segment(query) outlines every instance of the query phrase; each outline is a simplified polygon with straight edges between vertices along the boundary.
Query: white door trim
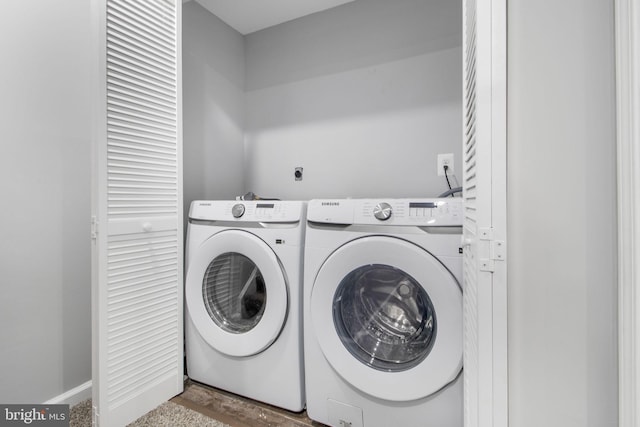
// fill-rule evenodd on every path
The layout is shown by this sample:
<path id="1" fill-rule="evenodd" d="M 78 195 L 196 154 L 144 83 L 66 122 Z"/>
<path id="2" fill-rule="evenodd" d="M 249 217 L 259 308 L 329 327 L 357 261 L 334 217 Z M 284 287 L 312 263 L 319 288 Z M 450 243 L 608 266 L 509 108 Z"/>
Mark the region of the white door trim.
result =
<path id="1" fill-rule="evenodd" d="M 492 36 L 491 87 L 492 95 L 491 126 L 492 202 L 492 238 L 495 245 L 501 244 L 502 256 L 495 254 L 498 261 L 494 263 L 492 302 L 493 346 L 492 352 L 493 358 L 492 376 L 493 408 L 491 427 L 507 427 L 509 423 L 508 374 L 508 286 L 507 274 L 508 266 L 506 255 L 507 249 L 506 244 L 508 240 L 507 217 L 507 71 L 507 0 L 492 0 L 491 31 Z M 497 245 L 494 250 L 499 251 Z"/>
<path id="2" fill-rule="evenodd" d="M 465 0 L 463 6 L 463 106 L 464 200 L 465 288 L 464 295 L 465 351 L 464 359 L 465 391 L 465 427 L 506 427 L 508 423 L 508 395 L 507 272 L 506 170 L 507 138 L 506 126 L 507 120 L 506 92 L 507 88 L 507 0 Z"/>
<path id="3" fill-rule="evenodd" d="M 619 360 L 619 426 L 624 427 L 640 427 L 640 413 L 637 404 L 640 398 L 640 193 L 640 77 L 640 32 L 640 4 L 635 0 L 616 0 L 615 25 L 616 33 L 617 131 L 618 200 L 618 262 Z"/>

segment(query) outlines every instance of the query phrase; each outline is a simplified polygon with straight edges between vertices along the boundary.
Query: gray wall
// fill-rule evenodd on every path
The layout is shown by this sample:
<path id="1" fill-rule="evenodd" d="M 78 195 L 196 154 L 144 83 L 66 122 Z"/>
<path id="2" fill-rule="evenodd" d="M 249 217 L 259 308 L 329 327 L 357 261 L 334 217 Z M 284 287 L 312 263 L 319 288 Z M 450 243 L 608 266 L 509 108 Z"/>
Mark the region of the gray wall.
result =
<path id="1" fill-rule="evenodd" d="M 195 199 L 228 199 L 244 193 L 243 157 L 244 107 L 244 86 L 245 76 L 243 36 L 234 30 L 194 1 L 183 4 L 183 114 L 184 166 L 184 192 L 185 214 L 191 201 Z"/>
<path id="2" fill-rule="evenodd" d="M 515 427 L 617 427 L 616 217 L 613 1 L 585 0 L 549 1 L 509 0 L 508 9 L 508 185 L 510 424 Z"/>
<path id="3" fill-rule="evenodd" d="M 90 252 L 91 100 L 90 95 L 91 24 L 90 3 L 85 0 L 66 0 L 62 2 L 38 0 L 26 2 L 6 2 L 0 15 L 0 49 L 2 53 L 0 111 L 0 193 L 2 199 L 0 213 L 0 372 L 0 402 L 36 403 L 46 401 L 91 379 Z"/>
<path id="4" fill-rule="evenodd" d="M 246 97 L 245 176 L 247 189 L 263 196 L 290 199 L 307 199 L 321 197 L 390 197 L 435 196 L 447 189 L 445 179 L 436 174 L 436 154 L 455 153 L 456 164 L 460 165 L 461 103 L 461 5 L 449 0 L 361 0 L 246 35 L 247 92 Z M 296 166 L 304 167 L 304 181 L 295 182 L 293 173 Z"/>

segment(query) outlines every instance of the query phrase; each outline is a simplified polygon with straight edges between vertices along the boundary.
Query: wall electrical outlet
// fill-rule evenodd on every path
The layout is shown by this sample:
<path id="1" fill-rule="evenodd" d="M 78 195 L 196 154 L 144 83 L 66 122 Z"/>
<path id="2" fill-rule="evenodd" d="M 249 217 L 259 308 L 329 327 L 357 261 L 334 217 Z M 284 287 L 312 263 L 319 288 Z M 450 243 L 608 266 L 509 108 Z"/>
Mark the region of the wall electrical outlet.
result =
<path id="1" fill-rule="evenodd" d="M 454 153 L 448 153 L 446 154 L 438 154 L 437 159 L 437 176 L 445 176 L 444 167 L 445 165 L 448 166 L 447 175 L 451 175 L 454 174 Z"/>

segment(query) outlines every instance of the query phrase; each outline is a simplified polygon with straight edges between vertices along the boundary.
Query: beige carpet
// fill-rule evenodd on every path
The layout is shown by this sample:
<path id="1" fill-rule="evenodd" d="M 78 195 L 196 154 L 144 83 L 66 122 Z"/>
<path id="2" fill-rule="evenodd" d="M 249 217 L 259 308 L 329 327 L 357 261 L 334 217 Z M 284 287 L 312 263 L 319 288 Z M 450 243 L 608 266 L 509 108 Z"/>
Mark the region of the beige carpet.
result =
<path id="1" fill-rule="evenodd" d="M 166 402 L 152 411 L 129 425 L 133 427 L 157 427 L 161 426 L 174 427 L 229 427 L 229 426 L 185 407 L 171 402 Z M 91 427 L 91 400 L 87 400 L 71 408 L 70 415 L 70 427 Z"/>

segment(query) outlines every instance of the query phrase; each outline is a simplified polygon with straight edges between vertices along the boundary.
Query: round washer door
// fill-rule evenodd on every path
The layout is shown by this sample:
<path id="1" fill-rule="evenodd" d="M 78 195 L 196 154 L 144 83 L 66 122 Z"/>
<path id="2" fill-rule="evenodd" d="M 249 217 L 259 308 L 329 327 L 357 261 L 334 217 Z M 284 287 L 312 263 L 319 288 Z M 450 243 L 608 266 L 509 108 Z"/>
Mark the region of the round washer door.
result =
<path id="1" fill-rule="evenodd" d="M 398 238 L 378 236 L 371 236 L 349 242 L 331 254 L 321 267 L 313 285 L 310 304 L 310 311 L 312 327 L 324 355 L 336 372 L 351 385 L 374 397 L 391 401 L 409 401 L 423 398 L 437 392 L 455 379 L 462 369 L 462 292 L 455 278 L 433 255 L 416 245 Z"/>
<path id="2" fill-rule="evenodd" d="M 212 236 L 199 247 L 189 265 L 186 279 L 185 296 L 190 317 L 199 333 L 210 346 L 226 355 L 242 357 L 257 354 L 269 347 L 275 340 L 284 326 L 288 308 L 288 297 L 286 279 L 280 263 L 274 252 L 263 240 L 248 232 L 237 230 L 226 230 Z"/>

